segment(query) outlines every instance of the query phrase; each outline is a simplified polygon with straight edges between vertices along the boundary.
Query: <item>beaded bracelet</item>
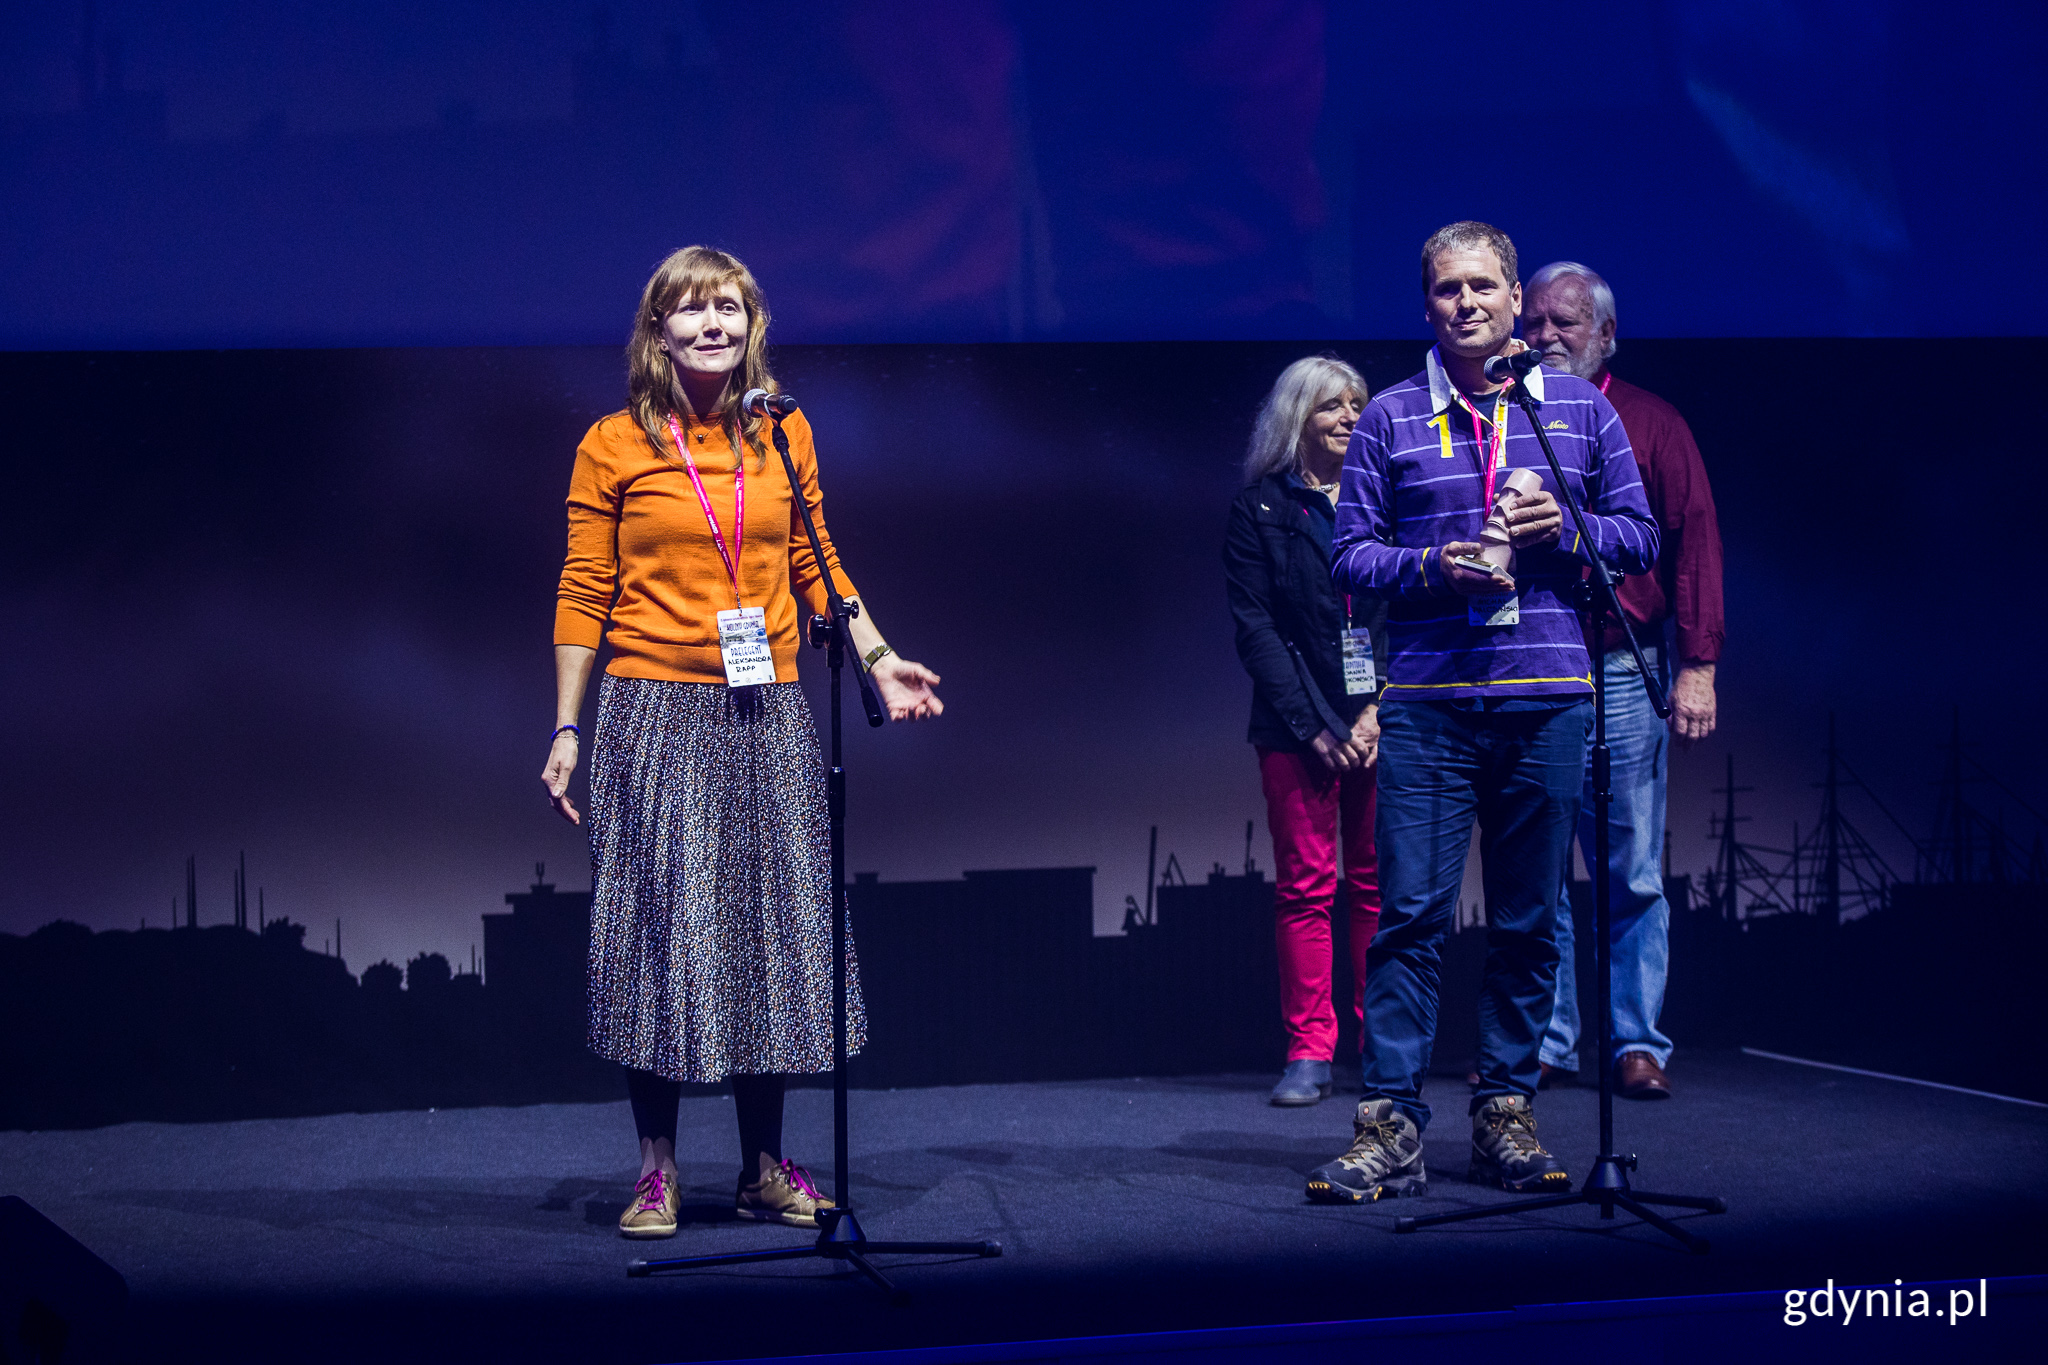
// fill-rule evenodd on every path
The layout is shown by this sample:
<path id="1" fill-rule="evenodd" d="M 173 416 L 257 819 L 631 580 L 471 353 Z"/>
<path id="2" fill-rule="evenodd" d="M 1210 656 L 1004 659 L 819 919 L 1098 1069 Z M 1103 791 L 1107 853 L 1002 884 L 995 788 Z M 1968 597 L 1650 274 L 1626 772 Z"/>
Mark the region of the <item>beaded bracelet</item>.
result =
<path id="1" fill-rule="evenodd" d="M 550 740 L 551 744 L 565 732 L 574 733 L 580 744 L 580 728 L 574 723 L 559 726 L 554 730 Z"/>

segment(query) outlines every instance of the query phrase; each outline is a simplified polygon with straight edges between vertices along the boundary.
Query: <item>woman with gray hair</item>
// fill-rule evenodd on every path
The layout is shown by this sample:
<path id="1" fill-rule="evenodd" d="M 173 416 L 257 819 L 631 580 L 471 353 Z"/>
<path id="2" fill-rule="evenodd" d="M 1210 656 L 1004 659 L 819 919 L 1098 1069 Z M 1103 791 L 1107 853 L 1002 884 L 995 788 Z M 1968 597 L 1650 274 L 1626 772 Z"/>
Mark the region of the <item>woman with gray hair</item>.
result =
<path id="1" fill-rule="evenodd" d="M 1368 394 L 1364 378 L 1342 360 L 1321 356 L 1299 359 L 1282 372 L 1258 415 L 1244 465 L 1245 485 L 1231 506 L 1223 561 L 1238 653 L 1254 684 L 1249 736 L 1257 754 L 1274 845 L 1276 930 L 1283 1015 L 1289 1036 L 1287 1065 L 1270 1098 L 1278 1106 L 1313 1105 L 1330 1094 L 1338 1023 L 1332 997 L 1332 919 L 1341 855 L 1354 975 L 1353 1015 L 1361 1020 L 1366 953 L 1379 919 L 1379 892 L 1373 829 L 1378 728 L 1376 695 L 1387 657 L 1384 601 L 1340 596 L 1330 580 L 1334 510 L 1345 451 Z"/>

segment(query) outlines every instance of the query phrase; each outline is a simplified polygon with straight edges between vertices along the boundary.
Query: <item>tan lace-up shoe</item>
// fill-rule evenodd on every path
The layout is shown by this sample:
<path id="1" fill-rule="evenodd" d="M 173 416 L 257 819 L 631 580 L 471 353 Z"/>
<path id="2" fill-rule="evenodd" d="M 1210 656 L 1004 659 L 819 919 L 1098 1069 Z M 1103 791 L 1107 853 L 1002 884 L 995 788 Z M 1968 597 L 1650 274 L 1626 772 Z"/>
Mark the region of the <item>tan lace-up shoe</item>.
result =
<path id="1" fill-rule="evenodd" d="M 806 1228 L 817 1228 L 817 1212 L 835 1206 L 833 1201 L 818 1190 L 807 1171 L 790 1160 L 770 1169 L 759 1182 L 751 1183 L 741 1179 L 736 1196 L 736 1210 L 740 1218 Z"/>
<path id="2" fill-rule="evenodd" d="M 657 1168 L 636 1182 L 633 1198 L 620 1218 L 620 1231 L 624 1237 L 636 1239 L 656 1239 L 674 1236 L 677 1230 L 680 1201 L 680 1191 L 674 1174 Z"/>

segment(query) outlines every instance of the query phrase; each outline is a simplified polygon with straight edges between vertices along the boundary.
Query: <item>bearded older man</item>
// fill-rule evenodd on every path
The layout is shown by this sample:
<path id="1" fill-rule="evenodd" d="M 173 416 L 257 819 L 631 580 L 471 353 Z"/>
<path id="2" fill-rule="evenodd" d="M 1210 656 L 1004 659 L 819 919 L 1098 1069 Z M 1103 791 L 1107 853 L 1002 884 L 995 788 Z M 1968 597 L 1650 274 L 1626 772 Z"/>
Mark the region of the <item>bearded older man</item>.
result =
<path id="1" fill-rule="evenodd" d="M 1542 354 L 1544 366 L 1590 381 L 1609 400 L 1624 425 L 1655 518 L 1662 529 L 1662 550 L 1654 574 L 1627 579 L 1618 595 L 1651 663 L 1669 682 L 1674 713 L 1668 730 L 1651 709 L 1617 628 L 1605 640 L 1613 801 L 1609 814 L 1613 1046 L 1618 1094 L 1635 1099 L 1668 1099 L 1671 1040 L 1658 1028 L 1667 972 L 1669 911 L 1662 874 L 1669 741 L 1687 746 L 1711 735 L 1716 723 L 1715 673 L 1724 635 L 1720 541 L 1715 503 L 1697 447 L 1685 420 L 1666 401 L 1609 373 L 1608 363 L 1616 349 L 1616 314 L 1613 293 L 1602 277 L 1584 265 L 1562 260 L 1545 266 L 1529 279 L 1522 326 L 1525 342 Z M 1545 1072 L 1577 1070 L 1580 1024 L 1573 959 L 1573 928 L 1568 906 L 1560 911 L 1558 936 L 1561 958 L 1552 1018 L 1539 1053 Z M 1590 870 L 1596 853 L 1590 773 L 1579 828 L 1581 847 Z M 1674 652 L 1680 664 L 1673 679 L 1667 664 Z"/>

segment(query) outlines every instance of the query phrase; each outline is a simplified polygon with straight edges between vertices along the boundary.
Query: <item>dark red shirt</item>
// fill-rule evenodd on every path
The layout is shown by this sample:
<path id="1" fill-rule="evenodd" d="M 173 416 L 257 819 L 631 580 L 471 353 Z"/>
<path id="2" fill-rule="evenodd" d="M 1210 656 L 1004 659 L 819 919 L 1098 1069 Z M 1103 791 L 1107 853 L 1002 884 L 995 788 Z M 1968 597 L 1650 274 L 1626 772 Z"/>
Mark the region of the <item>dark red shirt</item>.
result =
<path id="1" fill-rule="evenodd" d="M 1662 528 L 1662 548 L 1652 574 L 1627 578 L 1619 593 L 1623 609 L 1641 635 L 1648 627 L 1653 636 L 1667 618 L 1675 618 L 1677 661 L 1715 662 L 1720 656 L 1725 626 L 1722 584 L 1722 550 L 1716 507 L 1701 457 L 1686 421 L 1668 402 L 1607 372 L 1595 378 L 1619 416 L 1639 466 L 1651 512 Z M 1619 631 L 1610 633 L 1608 648 L 1620 646 Z"/>

